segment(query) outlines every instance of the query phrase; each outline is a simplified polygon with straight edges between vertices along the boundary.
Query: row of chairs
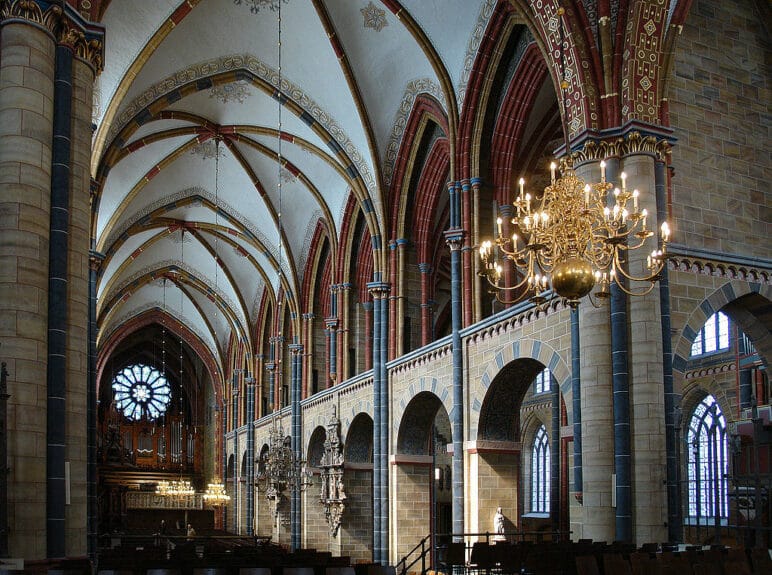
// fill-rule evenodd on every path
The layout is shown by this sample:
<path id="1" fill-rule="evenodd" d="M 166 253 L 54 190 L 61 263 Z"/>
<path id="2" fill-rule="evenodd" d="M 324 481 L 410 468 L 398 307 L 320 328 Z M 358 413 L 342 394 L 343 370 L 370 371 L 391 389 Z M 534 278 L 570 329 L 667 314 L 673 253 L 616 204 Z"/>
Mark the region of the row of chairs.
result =
<path id="1" fill-rule="evenodd" d="M 772 562 L 768 549 L 734 549 L 692 550 L 680 552 L 667 551 L 659 553 L 636 552 L 626 556 L 619 554 L 605 554 L 600 557 L 593 555 L 576 556 L 577 575 L 732 575 L 768 575 L 772 573 Z"/>
<path id="2" fill-rule="evenodd" d="M 683 552 L 661 551 L 657 544 L 647 545 L 640 548 L 628 543 L 616 542 L 612 544 L 584 540 L 579 542 L 539 543 L 498 543 L 492 544 L 482 541 L 474 542 L 470 549 L 462 542 L 451 542 L 439 557 L 439 569 L 448 573 L 455 573 L 461 570 L 466 574 L 502 575 L 532 573 L 548 575 L 642 575 L 739 575 L 772 574 L 772 561 L 766 549 L 731 549 L 717 548 L 705 550 L 692 548 Z"/>

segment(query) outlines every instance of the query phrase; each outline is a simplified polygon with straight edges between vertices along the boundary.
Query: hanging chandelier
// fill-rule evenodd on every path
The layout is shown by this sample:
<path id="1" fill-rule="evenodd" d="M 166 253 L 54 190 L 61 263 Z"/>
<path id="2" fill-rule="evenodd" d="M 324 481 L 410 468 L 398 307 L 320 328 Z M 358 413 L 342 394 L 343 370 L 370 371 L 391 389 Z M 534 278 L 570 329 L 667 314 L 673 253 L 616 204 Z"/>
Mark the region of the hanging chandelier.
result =
<path id="1" fill-rule="evenodd" d="M 626 174 L 621 172 L 621 188 L 615 188 L 605 177 L 605 162 L 600 163 L 601 175 L 600 182 L 589 184 L 576 176 L 569 160 L 563 159 L 560 176 L 556 178 L 557 164 L 551 163 L 551 182 L 539 199 L 524 191 L 524 179 L 519 180 L 519 195 L 513 203 L 515 212 L 511 222 L 520 233 L 506 238 L 502 232 L 502 218 L 497 218 L 497 235 L 494 240 L 483 241 L 479 249 L 482 266 L 481 274 L 496 290 L 496 298 L 505 303 L 514 303 L 514 299 L 504 297 L 504 293 L 524 290 L 538 303 L 544 300 L 545 292 L 550 289 L 574 307 L 597 285 L 596 298 L 606 298 L 610 293 L 610 284 L 615 283 L 628 295 L 645 295 L 652 290 L 665 264 L 666 247 L 671 235 L 667 222 L 661 223 L 661 247 L 655 247 L 647 257 L 645 271 L 637 276 L 626 269 L 626 253 L 643 248 L 655 233 L 647 227 L 648 210 L 639 208 L 639 190 L 629 191 L 626 186 Z M 500 260 L 510 260 L 522 278 L 510 285 L 501 285 L 504 267 Z M 641 289 L 627 287 L 627 281 L 649 283 Z"/>
<path id="2" fill-rule="evenodd" d="M 525 179 L 519 179 L 519 195 L 513 203 L 514 213 L 511 222 L 515 231 L 509 238 L 502 233 L 503 218 L 497 218 L 497 234 L 495 239 L 483 241 L 478 249 L 482 265 L 479 272 L 493 288 L 497 300 L 503 303 L 516 303 L 525 292 L 536 305 L 546 302 L 548 293 L 564 298 L 571 307 L 577 307 L 580 300 L 598 286 L 595 297 L 601 299 L 609 297 L 612 282 L 628 295 L 639 296 L 646 295 L 653 289 L 665 264 L 667 244 L 671 236 L 667 222 L 660 224 L 661 244 L 649 240 L 655 233 L 647 227 L 648 210 L 640 208 L 640 192 L 627 190 L 625 172 L 620 173 L 621 188 L 606 181 L 605 162 L 600 162 L 600 182 L 586 183 L 574 173 L 568 131 L 564 124 L 565 149 L 568 155 L 562 158 L 558 176 L 558 166 L 552 162 L 550 182 L 539 198 L 525 192 Z M 568 89 L 569 84 L 565 60 L 565 32 L 562 20 L 566 10 L 561 7 L 556 12 L 555 18 L 561 19 L 559 44 L 561 51 L 561 89 L 564 97 L 563 112 L 567 113 L 569 105 Z M 652 249 L 646 260 L 645 269 L 629 272 L 628 253 L 647 247 Z M 507 260 L 512 262 L 513 279 L 506 278 L 502 285 Z"/>
<path id="3" fill-rule="evenodd" d="M 171 481 L 163 480 L 159 481 L 156 486 L 156 494 L 171 497 L 181 498 L 195 495 L 195 490 L 189 480 L 180 479 Z"/>
<path id="4" fill-rule="evenodd" d="M 218 506 L 223 505 L 230 501 L 230 497 L 227 493 L 223 484 L 223 483 L 218 482 L 216 483 L 209 483 L 207 488 L 203 495 L 204 502 L 214 506 Z"/>

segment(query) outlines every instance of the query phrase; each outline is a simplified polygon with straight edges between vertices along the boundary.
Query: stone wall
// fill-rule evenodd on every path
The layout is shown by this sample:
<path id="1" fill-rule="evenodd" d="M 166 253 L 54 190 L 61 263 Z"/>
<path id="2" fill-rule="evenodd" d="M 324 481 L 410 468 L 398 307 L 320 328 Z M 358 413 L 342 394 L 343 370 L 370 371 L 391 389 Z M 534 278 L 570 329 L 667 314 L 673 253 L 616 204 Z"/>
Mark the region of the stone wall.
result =
<path id="1" fill-rule="evenodd" d="M 772 162 L 769 153 L 770 127 L 769 103 L 772 98 L 769 84 L 768 33 L 754 2 L 742 0 L 696 0 L 692 6 L 676 45 L 674 69 L 667 92 L 671 122 L 678 140 L 673 150 L 672 161 L 675 171 L 672 184 L 673 241 L 697 248 L 768 258 L 772 257 L 769 239 L 772 235 L 772 197 L 768 183 Z"/>

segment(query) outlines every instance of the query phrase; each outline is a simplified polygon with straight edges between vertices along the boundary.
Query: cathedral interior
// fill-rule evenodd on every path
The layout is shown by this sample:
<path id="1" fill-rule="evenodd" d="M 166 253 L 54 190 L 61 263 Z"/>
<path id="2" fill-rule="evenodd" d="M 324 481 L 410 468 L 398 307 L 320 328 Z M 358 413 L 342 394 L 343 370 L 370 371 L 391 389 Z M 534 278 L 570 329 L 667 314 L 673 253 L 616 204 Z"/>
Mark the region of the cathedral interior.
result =
<path id="1" fill-rule="evenodd" d="M 136 538 L 240 538 L 295 551 L 312 549 L 359 564 L 402 566 L 418 553 L 427 568 L 441 569 L 451 542 L 593 542 L 772 548 L 772 385 L 772 257 L 770 3 L 761 0 L 0 0 L 0 463 L 0 556 L 48 566 L 53 559 L 99 556 Z"/>

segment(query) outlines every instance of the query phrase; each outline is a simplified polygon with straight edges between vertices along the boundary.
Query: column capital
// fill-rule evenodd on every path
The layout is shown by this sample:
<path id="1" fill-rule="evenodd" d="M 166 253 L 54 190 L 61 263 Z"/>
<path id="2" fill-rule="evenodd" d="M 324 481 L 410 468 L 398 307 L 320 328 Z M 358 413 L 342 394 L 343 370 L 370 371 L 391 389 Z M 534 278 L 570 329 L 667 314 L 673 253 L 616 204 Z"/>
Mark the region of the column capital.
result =
<path id="1" fill-rule="evenodd" d="M 452 229 L 444 232 L 445 240 L 451 251 L 459 250 L 462 246 L 466 232 L 462 229 Z"/>
<path id="2" fill-rule="evenodd" d="M 296 356 L 302 354 L 304 348 L 303 344 L 289 344 L 288 348 L 291 354 Z"/>
<path id="3" fill-rule="evenodd" d="M 91 65 L 96 74 L 103 70 L 104 57 L 104 44 L 105 30 L 102 25 L 85 20 L 81 14 L 68 4 L 61 5 L 39 0 L 23 0 L 9 1 L 0 2 L 0 26 L 12 22 L 25 22 L 46 30 L 52 35 L 56 42 L 70 48 L 75 56 Z"/>
<path id="4" fill-rule="evenodd" d="M 580 148 L 571 153 L 571 159 L 575 167 L 581 164 L 598 161 L 611 157 L 621 157 L 643 154 L 652 156 L 657 159 L 664 160 L 669 153 L 675 141 L 672 129 L 664 127 L 634 123 L 630 123 L 620 128 L 595 135 L 588 135 Z"/>
<path id="5" fill-rule="evenodd" d="M 390 291 L 390 284 L 386 282 L 368 282 L 367 285 L 368 292 L 375 298 L 377 299 L 386 297 Z"/>
<path id="6" fill-rule="evenodd" d="M 419 263 L 418 266 L 420 273 L 424 274 L 428 274 L 432 272 L 433 270 L 432 265 L 429 263 Z"/>
<path id="7" fill-rule="evenodd" d="M 95 250 L 89 250 L 89 265 L 91 270 L 95 271 L 99 271 L 104 260 L 106 256 L 102 253 Z"/>

